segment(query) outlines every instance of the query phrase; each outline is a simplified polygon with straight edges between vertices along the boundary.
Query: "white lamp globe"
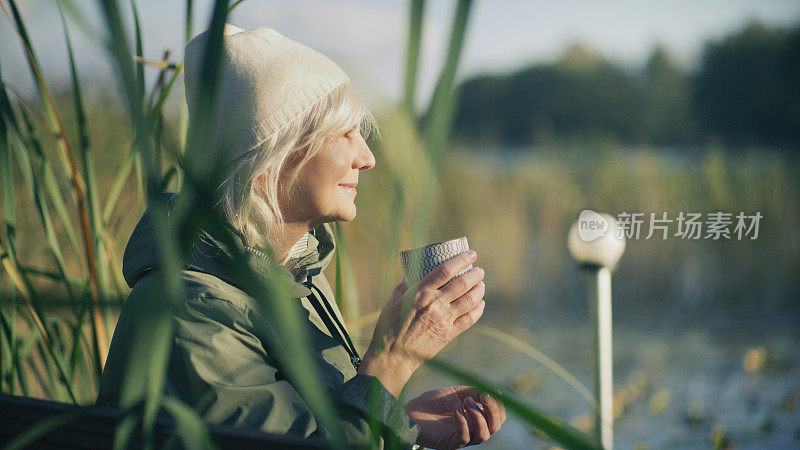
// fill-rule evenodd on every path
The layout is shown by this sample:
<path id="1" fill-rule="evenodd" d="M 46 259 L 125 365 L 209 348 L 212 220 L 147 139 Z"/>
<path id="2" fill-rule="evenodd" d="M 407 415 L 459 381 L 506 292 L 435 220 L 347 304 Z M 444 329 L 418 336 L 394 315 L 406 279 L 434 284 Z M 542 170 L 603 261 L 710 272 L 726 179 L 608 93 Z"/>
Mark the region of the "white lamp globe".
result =
<path id="1" fill-rule="evenodd" d="M 607 213 L 598 213 L 591 210 L 583 210 L 580 214 L 579 218 L 571 227 L 568 236 L 568 247 L 572 256 L 581 266 L 596 267 L 605 267 L 613 270 L 623 253 L 626 245 L 624 231 L 620 228 L 616 219 Z"/>

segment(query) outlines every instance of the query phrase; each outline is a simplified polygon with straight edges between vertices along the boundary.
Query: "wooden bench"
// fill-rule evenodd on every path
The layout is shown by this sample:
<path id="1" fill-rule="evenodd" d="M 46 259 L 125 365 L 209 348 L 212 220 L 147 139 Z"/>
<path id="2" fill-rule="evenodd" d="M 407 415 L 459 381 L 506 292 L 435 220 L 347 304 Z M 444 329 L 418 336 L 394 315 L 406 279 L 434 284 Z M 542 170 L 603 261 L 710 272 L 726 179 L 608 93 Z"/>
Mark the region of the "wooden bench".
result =
<path id="1" fill-rule="evenodd" d="M 55 449 L 74 448 L 112 448 L 115 428 L 124 416 L 122 412 L 113 408 L 93 407 L 85 407 L 30 398 L 0 394 L 0 448 L 4 447 L 12 440 L 27 430 L 47 419 L 61 415 L 65 422 L 45 433 L 30 446 L 30 448 Z M 274 435 L 224 426 L 209 426 L 209 430 L 214 441 L 221 448 L 231 448 L 239 450 L 248 448 L 289 449 L 319 449 L 326 448 L 321 441 L 283 435 Z M 155 424 L 155 442 L 157 447 L 161 447 L 168 439 L 176 434 L 175 425 L 170 419 L 160 417 Z M 141 442 L 131 442 L 131 448 L 141 448 Z M 137 437 L 141 434 L 134 433 Z"/>

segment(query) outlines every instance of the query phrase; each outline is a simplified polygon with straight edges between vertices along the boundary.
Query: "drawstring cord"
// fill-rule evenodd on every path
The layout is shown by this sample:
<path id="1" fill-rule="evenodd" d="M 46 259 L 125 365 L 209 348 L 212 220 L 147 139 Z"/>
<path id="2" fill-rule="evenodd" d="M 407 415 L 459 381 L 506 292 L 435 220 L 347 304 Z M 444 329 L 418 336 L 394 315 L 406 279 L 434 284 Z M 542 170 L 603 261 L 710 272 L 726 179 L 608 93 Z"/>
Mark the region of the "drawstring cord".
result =
<path id="1" fill-rule="evenodd" d="M 361 363 L 361 359 L 347 331 L 336 315 L 327 299 L 320 289 L 313 284 L 310 274 L 303 284 L 311 290 L 309 297 L 313 306 L 324 323 L 331 335 L 336 338 L 349 354 L 351 363 L 357 371 Z M 314 294 L 314 290 L 321 297 L 319 298 Z"/>

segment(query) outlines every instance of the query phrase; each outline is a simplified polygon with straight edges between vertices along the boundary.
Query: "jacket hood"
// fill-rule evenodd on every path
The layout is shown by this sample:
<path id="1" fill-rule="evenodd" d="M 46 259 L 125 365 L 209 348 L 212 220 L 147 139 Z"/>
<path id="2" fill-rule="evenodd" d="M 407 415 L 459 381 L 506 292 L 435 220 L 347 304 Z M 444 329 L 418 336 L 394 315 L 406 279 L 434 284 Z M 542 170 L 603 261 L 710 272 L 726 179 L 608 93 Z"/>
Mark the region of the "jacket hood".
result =
<path id="1" fill-rule="evenodd" d="M 305 297 L 311 292 L 301 283 L 307 275 L 317 275 L 327 266 L 333 257 L 335 246 L 332 232 L 328 224 L 322 224 L 309 231 L 292 249 L 288 260 L 282 267 L 280 274 L 287 284 L 291 295 L 295 297 Z M 155 210 L 158 205 L 150 204 L 134 229 L 124 252 L 122 269 L 125 280 L 131 288 L 146 275 L 159 268 L 161 259 L 158 241 L 158 236 Z M 201 231 L 193 243 L 191 251 L 184 263 L 184 269 L 204 272 L 218 277 L 236 286 L 236 274 L 225 261 L 231 250 L 207 232 Z M 245 246 L 242 240 L 234 232 L 236 250 L 245 254 L 249 266 L 258 273 L 263 274 L 268 265 L 273 264 L 266 252 Z M 179 194 L 173 193 L 164 193 L 168 212 L 166 221 L 170 219 Z"/>

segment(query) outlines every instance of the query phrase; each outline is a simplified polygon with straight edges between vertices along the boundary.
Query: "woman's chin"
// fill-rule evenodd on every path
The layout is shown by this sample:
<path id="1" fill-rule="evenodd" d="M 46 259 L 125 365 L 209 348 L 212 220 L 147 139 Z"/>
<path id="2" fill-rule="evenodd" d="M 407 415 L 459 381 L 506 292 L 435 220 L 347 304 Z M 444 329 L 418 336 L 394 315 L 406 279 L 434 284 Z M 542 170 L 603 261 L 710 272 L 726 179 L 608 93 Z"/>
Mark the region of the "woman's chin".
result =
<path id="1" fill-rule="evenodd" d="M 349 222 L 355 219 L 356 214 L 354 211 L 352 214 L 344 215 L 340 218 L 336 220 L 338 221 L 345 222 Z"/>
<path id="2" fill-rule="evenodd" d="M 356 210 L 353 205 L 352 210 L 344 211 L 324 217 L 312 222 L 312 227 L 319 224 L 323 223 L 340 222 L 350 222 L 355 218 L 356 214 Z"/>
<path id="3" fill-rule="evenodd" d="M 349 222 L 353 220 L 356 216 L 357 212 L 355 205 L 353 205 L 353 206 L 346 211 L 345 211 L 341 214 L 339 219 L 336 220 L 344 222 Z"/>

